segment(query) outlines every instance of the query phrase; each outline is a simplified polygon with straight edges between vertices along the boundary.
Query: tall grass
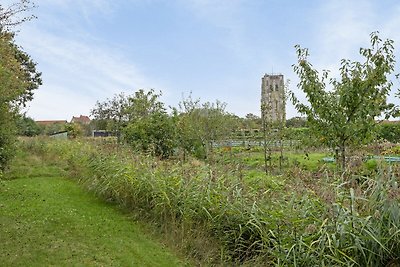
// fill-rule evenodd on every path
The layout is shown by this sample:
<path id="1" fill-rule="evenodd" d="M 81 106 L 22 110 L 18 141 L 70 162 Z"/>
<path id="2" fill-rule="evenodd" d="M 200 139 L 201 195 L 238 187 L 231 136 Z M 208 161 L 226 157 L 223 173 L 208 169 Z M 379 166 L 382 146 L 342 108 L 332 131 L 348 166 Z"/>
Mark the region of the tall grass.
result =
<path id="1" fill-rule="evenodd" d="M 122 147 L 115 148 L 85 141 L 53 141 L 32 139 L 24 143 L 25 147 L 34 153 L 38 153 L 49 160 L 55 160 L 72 174 L 81 183 L 107 200 L 114 201 L 127 208 L 133 210 L 145 220 L 152 222 L 165 235 L 169 235 L 183 252 L 205 264 L 241 264 L 248 263 L 269 266 L 399 266 L 400 244 L 400 210 L 399 206 L 400 192 L 398 185 L 399 179 L 389 166 L 383 167 L 375 177 L 354 177 L 350 180 L 327 176 L 323 178 L 329 182 L 327 188 L 320 186 L 319 191 L 334 189 L 331 199 L 327 201 L 311 190 L 297 190 L 294 181 L 302 181 L 294 177 L 287 177 L 292 180 L 291 192 L 280 189 L 260 188 L 255 191 L 242 178 L 241 174 L 235 169 L 221 165 L 209 165 L 199 162 L 160 161 L 152 157 L 134 152 Z"/>

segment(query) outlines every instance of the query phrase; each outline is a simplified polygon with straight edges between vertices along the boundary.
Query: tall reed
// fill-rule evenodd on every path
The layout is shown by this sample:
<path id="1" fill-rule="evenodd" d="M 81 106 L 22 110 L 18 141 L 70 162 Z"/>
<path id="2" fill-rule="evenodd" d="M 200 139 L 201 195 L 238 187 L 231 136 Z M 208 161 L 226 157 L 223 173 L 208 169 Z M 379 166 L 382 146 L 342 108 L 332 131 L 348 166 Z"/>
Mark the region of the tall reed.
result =
<path id="1" fill-rule="evenodd" d="M 398 266 L 400 251 L 400 190 L 398 185 L 399 179 L 394 173 L 391 166 L 384 166 L 375 177 L 354 177 L 354 181 L 345 181 L 332 177 L 325 177 L 327 181 L 332 181 L 331 188 L 335 188 L 333 202 L 326 202 L 311 191 L 292 192 L 276 191 L 265 188 L 254 192 L 235 169 L 220 165 L 209 165 L 202 163 L 171 161 L 162 161 L 147 155 L 140 154 L 123 147 L 114 148 L 86 141 L 56 141 L 31 139 L 25 143 L 24 147 L 49 159 L 55 159 L 61 164 L 81 183 L 107 200 L 116 202 L 129 209 L 133 210 L 145 220 L 151 222 L 165 232 L 170 231 L 182 244 L 182 250 L 207 265 L 224 264 L 243 264 L 247 262 L 267 266 Z"/>

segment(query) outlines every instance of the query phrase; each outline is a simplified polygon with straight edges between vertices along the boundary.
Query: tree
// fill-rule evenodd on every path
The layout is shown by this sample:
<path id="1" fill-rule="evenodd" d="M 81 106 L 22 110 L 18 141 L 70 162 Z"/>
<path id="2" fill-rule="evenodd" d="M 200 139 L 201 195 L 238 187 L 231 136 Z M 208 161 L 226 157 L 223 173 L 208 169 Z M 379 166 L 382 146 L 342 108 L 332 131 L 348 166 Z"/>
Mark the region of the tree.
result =
<path id="1" fill-rule="evenodd" d="M 36 18 L 34 15 L 29 15 L 27 16 L 21 15 L 31 10 L 36 7 L 32 1 L 28 0 L 21 0 L 12 4 L 5 8 L 1 3 L 0 6 L 0 32 L 9 32 L 13 28 L 18 25 L 26 21 Z"/>
<path id="2" fill-rule="evenodd" d="M 174 149 L 176 146 L 176 136 L 175 125 L 172 118 L 165 112 L 161 112 L 157 111 L 144 117 L 138 118 L 135 122 L 129 123 L 125 129 L 124 129 L 126 141 L 134 147 L 145 152 L 149 152 L 156 156 L 160 157 L 164 159 L 170 157 L 173 153 Z"/>
<path id="3" fill-rule="evenodd" d="M 215 103 L 207 102 L 201 104 L 199 100 L 194 100 L 190 97 L 180 102 L 180 111 L 178 123 L 178 136 L 181 147 L 186 151 L 194 154 L 200 157 L 209 157 L 213 151 L 213 143 L 228 137 L 236 126 L 235 120 L 233 116 L 225 111 L 226 104 L 217 100 Z"/>
<path id="4" fill-rule="evenodd" d="M 125 111 L 128 121 L 132 122 L 140 118 L 144 118 L 153 114 L 162 112 L 161 113 L 165 112 L 165 108 L 163 103 L 158 99 L 162 96 L 162 92 L 156 93 L 153 88 L 146 92 L 142 88 L 134 93 L 134 95 L 127 97 L 127 103 Z"/>
<path id="5" fill-rule="evenodd" d="M 299 128 L 306 127 L 306 125 L 307 119 L 302 117 L 298 117 L 298 116 L 286 120 L 286 127 L 293 128 Z"/>
<path id="6" fill-rule="evenodd" d="M 134 93 L 134 95 L 128 97 L 127 105 L 125 109 L 125 114 L 128 120 L 127 126 L 124 130 L 125 138 L 127 142 L 140 150 L 153 153 L 153 154 L 162 158 L 167 158 L 173 154 L 173 151 L 176 145 L 176 132 L 173 119 L 167 113 L 163 103 L 159 99 L 161 96 L 161 92 L 157 93 L 152 89 L 146 92 L 141 89 Z"/>
<path id="7" fill-rule="evenodd" d="M 21 1 L 4 8 L 0 3 L 0 98 L 0 171 L 5 169 L 15 150 L 14 145 L 16 139 L 17 129 L 16 124 L 18 120 L 18 115 L 20 107 L 25 106 L 26 102 L 32 100 L 33 92 L 42 82 L 40 77 L 41 73 L 36 71 L 36 63 L 32 60 L 28 54 L 15 44 L 14 39 L 15 33 L 11 32 L 12 27 L 18 25 L 31 17 L 18 17 L 24 12 L 32 8 L 30 1 Z"/>
<path id="8" fill-rule="evenodd" d="M 390 114 L 393 104 L 387 104 L 387 97 L 393 84 L 388 77 L 394 70 L 395 63 L 393 41 L 380 39 L 377 32 L 370 34 L 371 40 L 371 48 L 360 48 L 360 54 L 364 59 L 364 63 L 342 59 L 340 70 L 340 79 L 328 78 L 329 71 L 324 70 L 321 77 L 308 61 L 309 51 L 297 45 L 295 46 L 298 58 L 298 62 L 293 67 L 300 80 L 298 86 L 306 95 L 309 104 L 303 104 L 291 93 L 293 102 L 298 111 L 307 117 L 311 130 L 315 134 L 327 145 L 333 149 L 338 149 L 340 153 L 340 163 L 344 171 L 346 164 L 346 148 L 350 145 L 360 144 L 369 140 L 373 137 L 376 118 L 382 114 Z"/>
<path id="9" fill-rule="evenodd" d="M 143 151 L 150 152 L 157 156 L 164 158 L 170 157 L 175 147 L 175 128 L 171 117 L 167 113 L 163 103 L 159 99 L 161 96 L 161 92 L 157 93 L 152 89 L 147 92 L 141 88 L 132 95 L 126 95 L 122 93 L 115 95 L 112 99 L 108 99 L 104 102 L 97 102 L 95 107 L 91 112 L 98 126 L 102 125 L 108 130 L 116 132 L 118 137 L 118 143 L 122 142 L 121 134 L 123 134 L 123 140 L 134 147 Z"/>
<path id="10" fill-rule="evenodd" d="M 83 129 L 82 125 L 79 123 L 69 123 L 65 124 L 65 129 L 68 133 L 68 137 L 71 138 L 75 138 L 79 137 L 83 135 Z"/>
<path id="11" fill-rule="evenodd" d="M 36 136 L 40 134 L 41 133 L 41 129 L 39 125 L 31 118 L 24 115 L 19 115 L 16 122 L 17 127 L 18 131 L 18 135 L 23 136 Z"/>
<path id="12" fill-rule="evenodd" d="M 97 126 L 105 127 L 104 131 L 105 130 L 111 131 L 115 133 L 118 137 L 118 143 L 122 142 L 120 136 L 122 129 L 126 126 L 128 119 L 126 110 L 128 105 L 128 97 L 123 93 L 114 95 L 113 99 L 108 99 L 103 102 L 96 101 L 96 107 L 91 110 L 91 115 L 95 118 L 93 119 L 97 122 Z"/>
<path id="13" fill-rule="evenodd" d="M 283 154 L 283 140 L 285 133 L 286 109 L 287 89 L 291 81 L 287 80 L 283 87 L 283 79 L 282 81 L 282 87 L 276 86 L 275 92 L 279 94 L 272 97 L 272 90 L 267 91 L 263 92 L 263 98 L 265 95 L 265 101 L 261 101 L 261 122 L 263 134 L 264 162 L 265 173 L 268 175 L 268 172 L 272 171 L 272 146 L 279 144 L 278 148 L 280 153 L 279 160 L 279 164 L 280 170 L 282 170 Z M 262 80 L 263 84 L 262 86 L 264 89 L 264 79 Z"/>

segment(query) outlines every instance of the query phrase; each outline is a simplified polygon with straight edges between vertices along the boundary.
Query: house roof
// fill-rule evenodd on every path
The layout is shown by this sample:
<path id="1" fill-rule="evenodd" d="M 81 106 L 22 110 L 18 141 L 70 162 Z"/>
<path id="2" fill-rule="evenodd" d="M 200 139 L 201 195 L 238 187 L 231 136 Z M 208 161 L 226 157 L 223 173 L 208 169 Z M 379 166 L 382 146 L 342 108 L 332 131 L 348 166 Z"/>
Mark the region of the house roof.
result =
<path id="1" fill-rule="evenodd" d="M 40 125 L 44 126 L 54 124 L 63 124 L 68 122 L 65 120 L 39 120 L 41 121 L 36 121 L 37 124 Z"/>
<path id="2" fill-rule="evenodd" d="M 78 117 L 73 116 L 71 120 L 71 123 L 77 122 L 75 123 L 89 124 L 91 120 L 90 119 L 89 117 L 84 115 L 81 115 Z"/>

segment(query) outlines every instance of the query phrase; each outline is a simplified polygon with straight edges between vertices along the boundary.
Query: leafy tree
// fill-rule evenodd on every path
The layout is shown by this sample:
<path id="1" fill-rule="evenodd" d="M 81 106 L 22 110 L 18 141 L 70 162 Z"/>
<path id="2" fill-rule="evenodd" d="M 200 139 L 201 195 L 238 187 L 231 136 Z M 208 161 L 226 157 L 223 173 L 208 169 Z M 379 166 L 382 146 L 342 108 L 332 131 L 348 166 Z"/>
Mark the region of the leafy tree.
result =
<path id="1" fill-rule="evenodd" d="M 15 150 L 14 148 L 15 138 L 17 131 L 16 122 L 17 124 L 19 110 L 21 106 L 25 106 L 26 102 L 32 99 L 33 92 L 41 83 L 41 73 L 36 71 L 36 63 L 32 61 L 29 55 L 14 43 L 14 33 L 9 30 L 13 27 L 30 18 L 28 17 L 19 17 L 20 13 L 30 10 L 31 1 L 21 1 L 6 7 L 0 4 L 0 98 L 0 171 L 5 169 Z"/>
<path id="2" fill-rule="evenodd" d="M 20 115 L 17 119 L 17 123 L 18 135 L 23 136 L 36 136 L 40 134 L 41 133 L 41 129 L 39 125 L 31 118 L 24 115 Z"/>
<path id="3" fill-rule="evenodd" d="M 299 128 L 306 127 L 307 119 L 302 117 L 292 117 L 294 118 L 287 119 L 286 122 L 286 127 L 295 128 Z"/>
<path id="4" fill-rule="evenodd" d="M 82 125 L 79 123 L 68 123 L 66 124 L 65 125 L 65 130 L 68 131 L 68 137 L 71 138 L 75 138 L 79 137 L 83 135 L 83 130 L 84 132 Z"/>
<path id="5" fill-rule="evenodd" d="M 107 128 L 103 130 L 111 131 L 116 133 L 118 137 L 118 144 L 121 140 L 120 135 L 122 129 L 126 126 L 128 119 L 126 114 L 126 110 L 128 105 L 128 97 L 123 93 L 114 95 L 113 99 L 108 99 L 103 102 L 96 101 L 96 107 L 91 110 L 91 114 L 94 118 L 94 119 L 98 124 L 101 128 L 105 127 Z"/>
<path id="6" fill-rule="evenodd" d="M 261 118 L 258 116 L 251 113 L 247 114 L 246 114 L 244 121 L 244 124 L 245 128 L 250 129 L 261 128 L 262 124 Z"/>
<path id="7" fill-rule="evenodd" d="M 138 90 L 134 95 L 129 96 L 125 110 L 125 114 L 128 120 L 127 126 L 124 130 L 126 141 L 132 145 L 144 151 L 149 151 L 162 158 L 166 158 L 172 155 L 176 142 L 176 134 L 174 120 L 167 114 L 163 103 L 158 99 L 161 97 L 161 93 L 155 93 L 154 89 L 147 92 L 143 90 Z"/>
<path id="8" fill-rule="evenodd" d="M 181 102 L 180 104 L 181 111 L 179 115 L 178 126 L 178 135 L 179 143 L 184 150 L 190 153 L 194 153 L 197 157 L 209 157 L 213 151 L 213 143 L 228 137 L 237 126 L 234 118 L 235 117 L 225 111 L 226 104 L 219 101 L 212 103 L 208 102 L 201 104 L 199 100 L 194 100 L 190 97 Z"/>
<path id="9" fill-rule="evenodd" d="M 147 92 L 141 88 L 132 95 L 126 95 L 122 93 L 115 95 L 112 99 L 108 99 L 104 102 L 97 102 L 95 107 L 91 112 L 96 122 L 98 127 L 104 127 L 108 130 L 117 132 L 119 143 L 123 140 L 119 136 L 124 133 L 124 141 L 141 150 L 145 151 L 149 151 L 163 158 L 169 157 L 172 153 L 175 146 L 175 130 L 172 118 L 167 115 L 164 105 L 159 99 L 161 96 L 161 92 L 157 93 L 152 89 Z"/>
<path id="10" fill-rule="evenodd" d="M 174 120 L 164 112 L 155 112 L 144 117 L 139 118 L 134 123 L 129 123 L 125 130 L 125 137 L 127 142 L 137 148 L 143 151 L 152 153 L 156 156 L 163 158 L 167 158 L 171 156 L 176 146 L 176 134 Z"/>
<path id="11" fill-rule="evenodd" d="M 281 105 L 273 104 L 272 99 L 269 99 L 269 101 L 262 101 L 261 106 L 261 122 L 263 134 L 264 161 L 264 166 L 266 174 L 272 171 L 273 167 L 272 162 L 272 145 L 275 145 L 278 141 L 279 145 L 279 153 L 280 151 L 279 164 L 280 170 L 282 170 L 283 154 L 283 140 L 285 132 L 286 111 L 284 107 L 280 112 L 279 107 Z M 289 80 L 287 80 L 284 87 L 279 92 L 280 98 L 282 102 L 282 107 L 286 106 L 287 93 L 287 89 L 289 85 Z M 278 117 L 274 118 L 270 113 L 275 107 L 274 113 L 276 113 Z"/>
<path id="12" fill-rule="evenodd" d="M 383 122 L 378 125 L 378 137 L 386 140 L 393 143 L 397 143 L 400 142 L 400 124 L 397 122 L 390 122 L 392 123 L 387 122 Z"/>
<path id="13" fill-rule="evenodd" d="M 297 64 L 293 65 L 295 73 L 299 76 L 300 80 L 298 87 L 306 94 L 309 104 L 302 104 L 292 92 L 293 103 L 299 112 L 307 117 L 311 129 L 325 144 L 334 149 L 338 147 L 340 154 L 340 163 L 344 170 L 346 163 L 346 148 L 350 145 L 359 144 L 371 139 L 374 133 L 375 119 L 382 114 L 388 114 L 394 106 L 387 104 L 387 98 L 393 83 L 387 78 L 394 70 L 395 63 L 393 41 L 389 40 L 382 41 L 376 33 L 371 33 L 371 48 L 361 48 L 360 53 L 364 58 L 364 63 L 342 59 L 340 70 L 340 79 L 328 78 L 328 71 L 324 70 L 321 77 L 308 61 L 309 51 L 296 45 L 298 60 Z"/>
<path id="14" fill-rule="evenodd" d="M 159 99 L 161 96 L 161 92 L 157 93 L 152 89 L 146 92 L 142 89 L 140 89 L 131 96 L 127 96 L 127 104 L 125 109 L 125 113 L 127 117 L 127 120 L 131 122 L 151 115 L 157 113 L 161 113 L 165 112 L 165 108 L 163 103 Z"/>

